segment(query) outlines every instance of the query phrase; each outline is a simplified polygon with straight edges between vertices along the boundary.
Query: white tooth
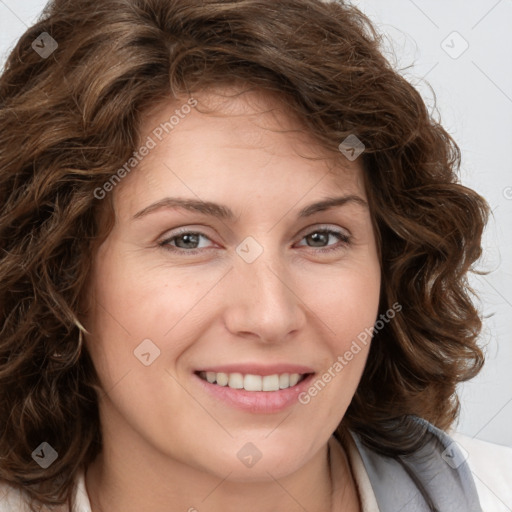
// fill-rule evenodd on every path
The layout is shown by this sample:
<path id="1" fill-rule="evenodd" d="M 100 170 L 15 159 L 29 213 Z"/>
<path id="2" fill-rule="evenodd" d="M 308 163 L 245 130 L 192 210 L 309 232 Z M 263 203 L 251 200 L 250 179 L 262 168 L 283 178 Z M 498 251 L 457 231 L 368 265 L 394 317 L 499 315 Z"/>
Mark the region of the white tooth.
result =
<path id="1" fill-rule="evenodd" d="M 243 386 L 245 390 L 250 391 L 261 391 L 262 389 L 262 377 L 257 375 L 254 375 L 248 374 L 244 376 L 243 382 Z"/>
<path id="2" fill-rule="evenodd" d="M 299 380 L 300 376 L 300 374 L 294 373 L 289 375 L 289 383 L 290 387 L 296 385 Z"/>
<path id="3" fill-rule="evenodd" d="M 262 380 L 262 390 L 265 391 L 275 391 L 279 390 L 279 374 L 276 374 L 272 375 L 264 376 Z"/>
<path id="4" fill-rule="evenodd" d="M 241 373 L 233 373 L 229 374 L 229 379 L 228 386 L 231 388 L 237 389 L 241 389 L 244 387 L 243 376 Z"/>
<path id="5" fill-rule="evenodd" d="M 262 376 L 251 374 L 244 375 L 240 373 L 226 373 L 206 372 L 202 371 L 199 375 L 210 383 L 215 383 L 221 386 L 228 386 L 234 389 L 244 389 L 248 391 L 276 391 L 296 385 L 301 378 L 301 374 L 296 373 L 290 374 L 286 373 L 282 374 L 275 374 L 266 376 Z"/>
<path id="6" fill-rule="evenodd" d="M 216 383 L 221 386 L 226 386 L 228 383 L 229 377 L 228 379 L 228 374 L 224 373 L 216 373 Z"/>
<path id="7" fill-rule="evenodd" d="M 279 388 L 281 389 L 285 389 L 289 387 L 290 385 L 290 381 L 288 372 L 284 374 L 281 374 L 279 377 Z"/>

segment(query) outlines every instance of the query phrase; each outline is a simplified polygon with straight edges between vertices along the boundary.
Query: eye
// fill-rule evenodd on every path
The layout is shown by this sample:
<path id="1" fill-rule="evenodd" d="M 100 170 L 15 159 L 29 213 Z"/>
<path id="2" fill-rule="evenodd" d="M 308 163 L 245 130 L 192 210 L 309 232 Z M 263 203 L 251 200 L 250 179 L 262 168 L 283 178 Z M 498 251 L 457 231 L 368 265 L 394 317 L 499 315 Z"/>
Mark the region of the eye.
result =
<path id="1" fill-rule="evenodd" d="M 198 249 L 204 249 L 205 245 L 201 246 L 201 239 L 210 240 L 207 236 L 200 232 L 184 231 L 160 242 L 159 245 L 170 251 L 179 252 L 186 252 L 189 254 L 194 254 L 198 252 Z"/>
<path id="2" fill-rule="evenodd" d="M 313 249 L 317 248 L 316 252 L 320 252 L 324 253 L 343 249 L 350 244 L 351 238 L 348 234 L 342 231 L 332 229 L 322 228 L 311 232 L 301 239 L 306 241 L 306 246 Z M 211 241 L 208 236 L 200 232 L 190 231 L 184 230 L 160 242 L 159 245 L 165 249 L 171 251 L 189 255 L 193 255 L 210 248 L 207 243 L 201 243 L 201 240 L 207 241 Z M 301 247 L 305 244 L 297 244 Z M 332 244 L 333 241 L 338 243 Z"/>
<path id="3" fill-rule="evenodd" d="M 344 249 L 351 241 L 350 237 L 347 233 L 337 230 L 330 229 L 324 228 L 326 229 L 317 229 L 304 236 L 302 240 L 311 243 L 308 247 L 320 248 L 318 252 L 329 252 Z M 328 243 L 334 239 L 334 240 L 342 243 L 334 245 Z"/>

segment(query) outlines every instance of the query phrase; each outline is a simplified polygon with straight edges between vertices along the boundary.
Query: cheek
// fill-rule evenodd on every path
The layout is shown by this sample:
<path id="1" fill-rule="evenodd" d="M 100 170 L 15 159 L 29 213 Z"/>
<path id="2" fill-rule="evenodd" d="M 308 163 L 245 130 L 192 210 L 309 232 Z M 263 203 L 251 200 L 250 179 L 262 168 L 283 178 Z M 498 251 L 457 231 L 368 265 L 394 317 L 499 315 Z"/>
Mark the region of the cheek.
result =
<path id="1" fill-rule="evenodd" d="M 378 258 L 374 256 L 362 265 L 358 263 L 348 264 L 321 281 L 322 287 L 316 294 L 310 294 L 314 310 L 318 317 L 318 325 L 323 326 L 326 347 L 323 368 L 316 380 L 303 398 L 305 404 L 321 393 L 322 397 L 316 403 L 322 402 L 337 411 L 329 410 L 326 414 L 335 417 L 347 407 L 356 389 L 365 366 L 372 337 L 372 329 L 377 319 L 380 295 L 381 276 Z"/>
<path id="2" fill-rule="evenodd" d="M 372 331 L 378 312 L 380 285 L 380 273 L 368 271 L 365 275 L 348 274 L 339 282 L 333 282 L 326 293 L 320 294 L 314 309 L 319 312 L 319 323 L 324 326 L 324 338 L 322 367 L 309 386 L 298 398 L 305 410 L 313 427 L 335 429 L 345 413 L 359 384 L 368 357 L 372 336 Z"/>
<path id="3" fill-rule="evenodd" d="M 362 267 L 351 265 L 327 275 L 321 280 L 316 280 L 318 286 L 315 293 L 308 293 L 312 308 L 331 336 L 331 344 L 341 351 L 351 340 L 356 338 L 358 334 L 373 326 L 377 316 L 380 296 L 380 270 L 378 264 L 373 264 Z"/>
<path id="4" fill-rule="evenodd" d="M 87 337 L 88 348 L 105 387 L 112 386 L 129 371 L 141 369 L 140 355 L 150 352 L 149 360 L 162 367 L 172 367 L 173 363 L 190 344 L 195 331 L 189 326 L 197 324 L 194 320 L 201 311 L 198 305 L 206 290 L 212 287 L 218 277 L 211 275 L 201 280 L 194 275 L 194 271 L 174 273 L 172 279 L 169 271 L 144 268 L 125 255 L 106 251 L 98 256 L 96 268 L 91 280 L 92 306 L 86 326 L 93 336 Z"/>

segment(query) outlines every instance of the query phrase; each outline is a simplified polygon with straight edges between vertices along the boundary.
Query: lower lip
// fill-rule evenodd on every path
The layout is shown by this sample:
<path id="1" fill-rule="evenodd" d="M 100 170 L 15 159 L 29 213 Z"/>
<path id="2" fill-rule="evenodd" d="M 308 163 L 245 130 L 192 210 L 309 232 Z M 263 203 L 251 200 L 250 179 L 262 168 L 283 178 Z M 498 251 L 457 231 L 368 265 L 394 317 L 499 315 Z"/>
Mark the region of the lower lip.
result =
<path id="1" fill-rule="evenodd" d="M 292 387 L 276 391 L 247 391 L 243 389 L 234 389 L 227 386 L 220 386 L 209 382 L 194 374 L 195 378 L 207 393 L 233 407 L 254 413 L 270 414 L 282 411 L 294 404 L 298 402 L 298 396 L 308 388 L 315 374 L 309 374 L 306 378 L 296 385 Z"/>

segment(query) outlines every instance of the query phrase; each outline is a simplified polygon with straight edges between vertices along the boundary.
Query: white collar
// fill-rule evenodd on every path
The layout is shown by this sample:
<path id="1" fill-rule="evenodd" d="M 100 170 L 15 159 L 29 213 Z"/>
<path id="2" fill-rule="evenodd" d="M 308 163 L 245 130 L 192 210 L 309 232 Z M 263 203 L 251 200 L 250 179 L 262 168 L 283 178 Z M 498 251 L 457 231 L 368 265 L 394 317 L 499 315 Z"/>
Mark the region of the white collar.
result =
<path id="1" fill-rule="evenodd" d="M 379 508 L 377 502 L 369 477 L 357 447 L 351 435 L 348 433 L 341 438 L 341 444 L 333 435 L 329 440 L 329 444 L 331 451 L 331 456 L 340 463 L 343 456 L 343 448 L 347 457 L 354 481 L 355 481 L 361 505 L 361 512 L 379 512 Z M 333 474 L 333 481 L 335 481 L 342 476 L 335 470 L 336 465 L 335 463 Z"/>
<path id="2" fill-rule="evenodd" d="M 91 506 L 85 483 L 85 474 L 83 468 L 78 474 L 76 478 L 76 487 L 74 497 L 74 507 L 72 512 L 92 512 Z"/>

